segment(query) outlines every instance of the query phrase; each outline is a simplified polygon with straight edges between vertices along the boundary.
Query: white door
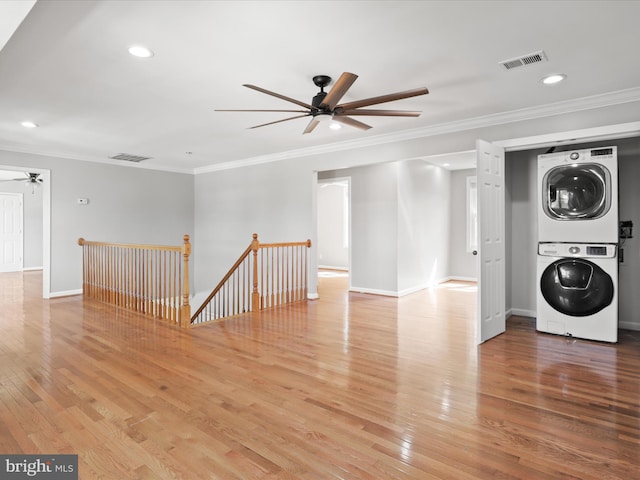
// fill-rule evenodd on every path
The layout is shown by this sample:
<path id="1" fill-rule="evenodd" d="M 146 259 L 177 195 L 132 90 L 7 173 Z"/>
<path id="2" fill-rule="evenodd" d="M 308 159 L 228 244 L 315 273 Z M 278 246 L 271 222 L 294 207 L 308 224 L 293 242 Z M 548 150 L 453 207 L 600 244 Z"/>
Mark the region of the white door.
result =
<path id="1" fill-rule="evenodd" d="M 478 226 L 478 251 L 479 265 L 477 333 L 478 344 L 500 334 L 505 331 L 505 198 L 505 180 L 504 176 L 505 156 L 505 149 L 478 139 L 476 144 L 477 162 Z"/>
<path id="2" fill-rule="evenodd" d="M 16 193 L 0 193 L 0 272 L 22 271 L 23 267 L 23 209 L 22 194 Z"/>

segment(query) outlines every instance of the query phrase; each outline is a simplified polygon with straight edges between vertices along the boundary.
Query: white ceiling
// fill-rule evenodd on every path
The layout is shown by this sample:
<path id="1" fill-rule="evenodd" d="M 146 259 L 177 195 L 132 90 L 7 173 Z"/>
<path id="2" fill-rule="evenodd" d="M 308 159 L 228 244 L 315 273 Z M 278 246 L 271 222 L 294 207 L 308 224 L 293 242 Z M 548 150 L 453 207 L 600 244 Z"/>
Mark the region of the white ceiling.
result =
<path id="1" fill-rule="evenodd" d="M 472 126 L 475 120 L 491 118 L 498 124 L 506 113 L 545 105 L 546 114 L 575 109 L 583 97 L 597 96 L 599 103 L 640 100 L 640 64 L 638 60 L 640 1 L 614 1 L 323 1 L 51 1 L 38 1 L 0 52 L 0 148 L 94 161 L 121 163 L 107 158 L 120 152 L 151 157 L 141 166 L 193 173 L 223 167 L 230 163 L 275 159 L 286 152 L 315 149 L 330 143 L 362 142 L 408 130 L 419 131 L 459 122 Z M 303 118 L 252 130 L 246 128 L 294 114 L 218 112 L 214 109 L 285 109 L 297 106 L 241 86 L 250 83 L 309 103 L 318 90 L 310 78 L 320 73 L 336 78 L 346 70 L 360 75 L 342 101 L 349 101 L 426 86 L 431 94 L 386 104 L 379 107 L 423 111 L 419 118 L 358 117 L 374 127 L 366 132 L 346 127 L 334 132 L 321 125 L 309 135 L 301 135 L 309 119 Z M 507 71 L 497 62 L 542 50 L 548 55 L 548 61 Z M 131 44 L 145 44 L 156 53 L 151 59 L 137 59 L 126 52 Z M 541 77 L 554 71 L 568 75 L 564 83 L 551 87 L 540 84 Z M 8 6 L 17 2 L 0 1 L 0 18 L 8 18 Z M 37 129 L 25 129 L 19 122 L 29 119 L 40 125 Z M 0 23 L 0 37 L 10 27 Z"/>
<path id="2" fill-rule="evenodd" d="M 27 179 L 26 175 L 22 171 L 18 171 L 0 170 L 0 182 L 8 181 L 12 181 L 15 179 Z"/>

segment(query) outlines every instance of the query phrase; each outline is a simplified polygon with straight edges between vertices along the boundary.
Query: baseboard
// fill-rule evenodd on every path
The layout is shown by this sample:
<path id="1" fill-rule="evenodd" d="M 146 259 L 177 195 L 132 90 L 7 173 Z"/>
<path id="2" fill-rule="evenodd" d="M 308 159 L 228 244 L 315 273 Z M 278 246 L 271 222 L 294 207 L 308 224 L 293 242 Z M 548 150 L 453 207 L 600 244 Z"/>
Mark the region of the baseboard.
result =
<path id="1" fill-rule="evenodd" d="M 83 291 L 82 289 L 77 289 L 79 290 L 74 290 L 55 292 L 51 292 L 49 296 L 49 298 L 54 298 L 70 296 L 78 295 L 82 295 Z"/>
<path id="2" fill-rule="evenodd" d="M 394 291 L 381 290 L 377 289 L 364 288 L 360 287 L 353 286 L 348 289 L 350 292 L 361 293 L 372 294 L 377 295 L 386 296 L 399 297 L 398 292 Z"/>
<path id="3" fill-rule="evenodd" d="M 25 267 L 23 268 L 23 272 L 30 271 L 39 271 L 43 270 L 43 267 L 41 266 L 37 267 Z"/>
<path id="4" fill-rule="evenodd" d="M 430 284 L 425 284 L 412 287 L 399 291 L 392 291 L 373 289 L 359 287 L 353 286 L 349 288 L 349 291 L 360 293 L 375 294 L 375 295 L 390 296 L 399 298 L 413 293 L 433 287 L 451 280 L 451 277 L 445 277 L 434 282 Z"/>
<path id="5" fill-rule="evenodd" d="M 619 322 L 618 327 L 620 329 L 629 330 L 640 331 L 640 324 L 633 322 Z"/>
<path id="6" fill-rule="evenodd" d="M 398 297 L 402 297 L 428 288 L 428 286 L 416 286 L 397 292 L 394 296 Z"/>
<path id="7" fill-rule="evenodd" d="M 319 265 L 318 265 L 318 269 L 323 269 L 341 271 L 348 271 L 348 267 L 340 266 Z"/>
<path id="8" fill-rule="evenodd" d="M 450 278 L 449 276 L 447 281 L 456 281 L 473 282 L 477 282 L 477 277 L 471 277 L 455 276 L 451 276 Z"/>
<path id="9" fill-rule="evenodd" d="M 521 309 L 512 308 L 512 309 L 507 310 L 506 315 L 507 319 L 510 316 L 517 316 L 530 317 L 535 318 L 537 315 L 536 311 L 531 310 Z"/>

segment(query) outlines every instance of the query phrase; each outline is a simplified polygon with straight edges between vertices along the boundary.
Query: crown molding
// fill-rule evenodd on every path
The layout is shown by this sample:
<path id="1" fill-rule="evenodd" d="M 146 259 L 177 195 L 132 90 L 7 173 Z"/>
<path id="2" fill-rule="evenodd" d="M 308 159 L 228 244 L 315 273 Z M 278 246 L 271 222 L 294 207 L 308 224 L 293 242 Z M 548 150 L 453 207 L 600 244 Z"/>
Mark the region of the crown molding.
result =
<path id="1" fill-rule="evenodd" d="M 192 173 L 199 174 L 244 167 L 302 157 L 329 153 L 410 140 L 511 123 L 564 114 L 627 103 L 640 101 L 640 86 L 628 89 L 527 108 L 471 118 L 388 134 L 374 136 L 363 139 L 340 142 L 249 158 L 242 160 L 226 162 L 194 169 Z"/>
<path id="2" fill-rule="evenodd" d="M 99 159 L 63 152 L 40 151 L 36 149 L 13 145 L 0 145 L 0 150 L 96 163 L 107 165 L 128 167 L 185 174 L 200 174 L 245 167 L 302 157 L 325 154 L 435 136 L 546 117 L 640 101 L 640 86 L 628 89 L 516 110 L 499 113 L 392 133 L 299 149 L 215 164 L 197 168 L 179 168 L 133 163 L 109 159 Z"/>

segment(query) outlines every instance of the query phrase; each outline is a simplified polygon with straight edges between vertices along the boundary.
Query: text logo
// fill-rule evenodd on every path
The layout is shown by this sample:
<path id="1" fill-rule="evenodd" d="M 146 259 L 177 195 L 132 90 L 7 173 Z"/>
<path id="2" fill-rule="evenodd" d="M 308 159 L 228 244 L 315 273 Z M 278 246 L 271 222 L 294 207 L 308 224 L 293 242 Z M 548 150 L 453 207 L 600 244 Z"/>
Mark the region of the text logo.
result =
<path id="1" fill-rule="evenodd" d="M 42 455 L 0 455 L 0 478 L 8 480 L 36 479 L 57 480 L 78 480 L 78 455 L 54 455 L 44 454 Z"/>

